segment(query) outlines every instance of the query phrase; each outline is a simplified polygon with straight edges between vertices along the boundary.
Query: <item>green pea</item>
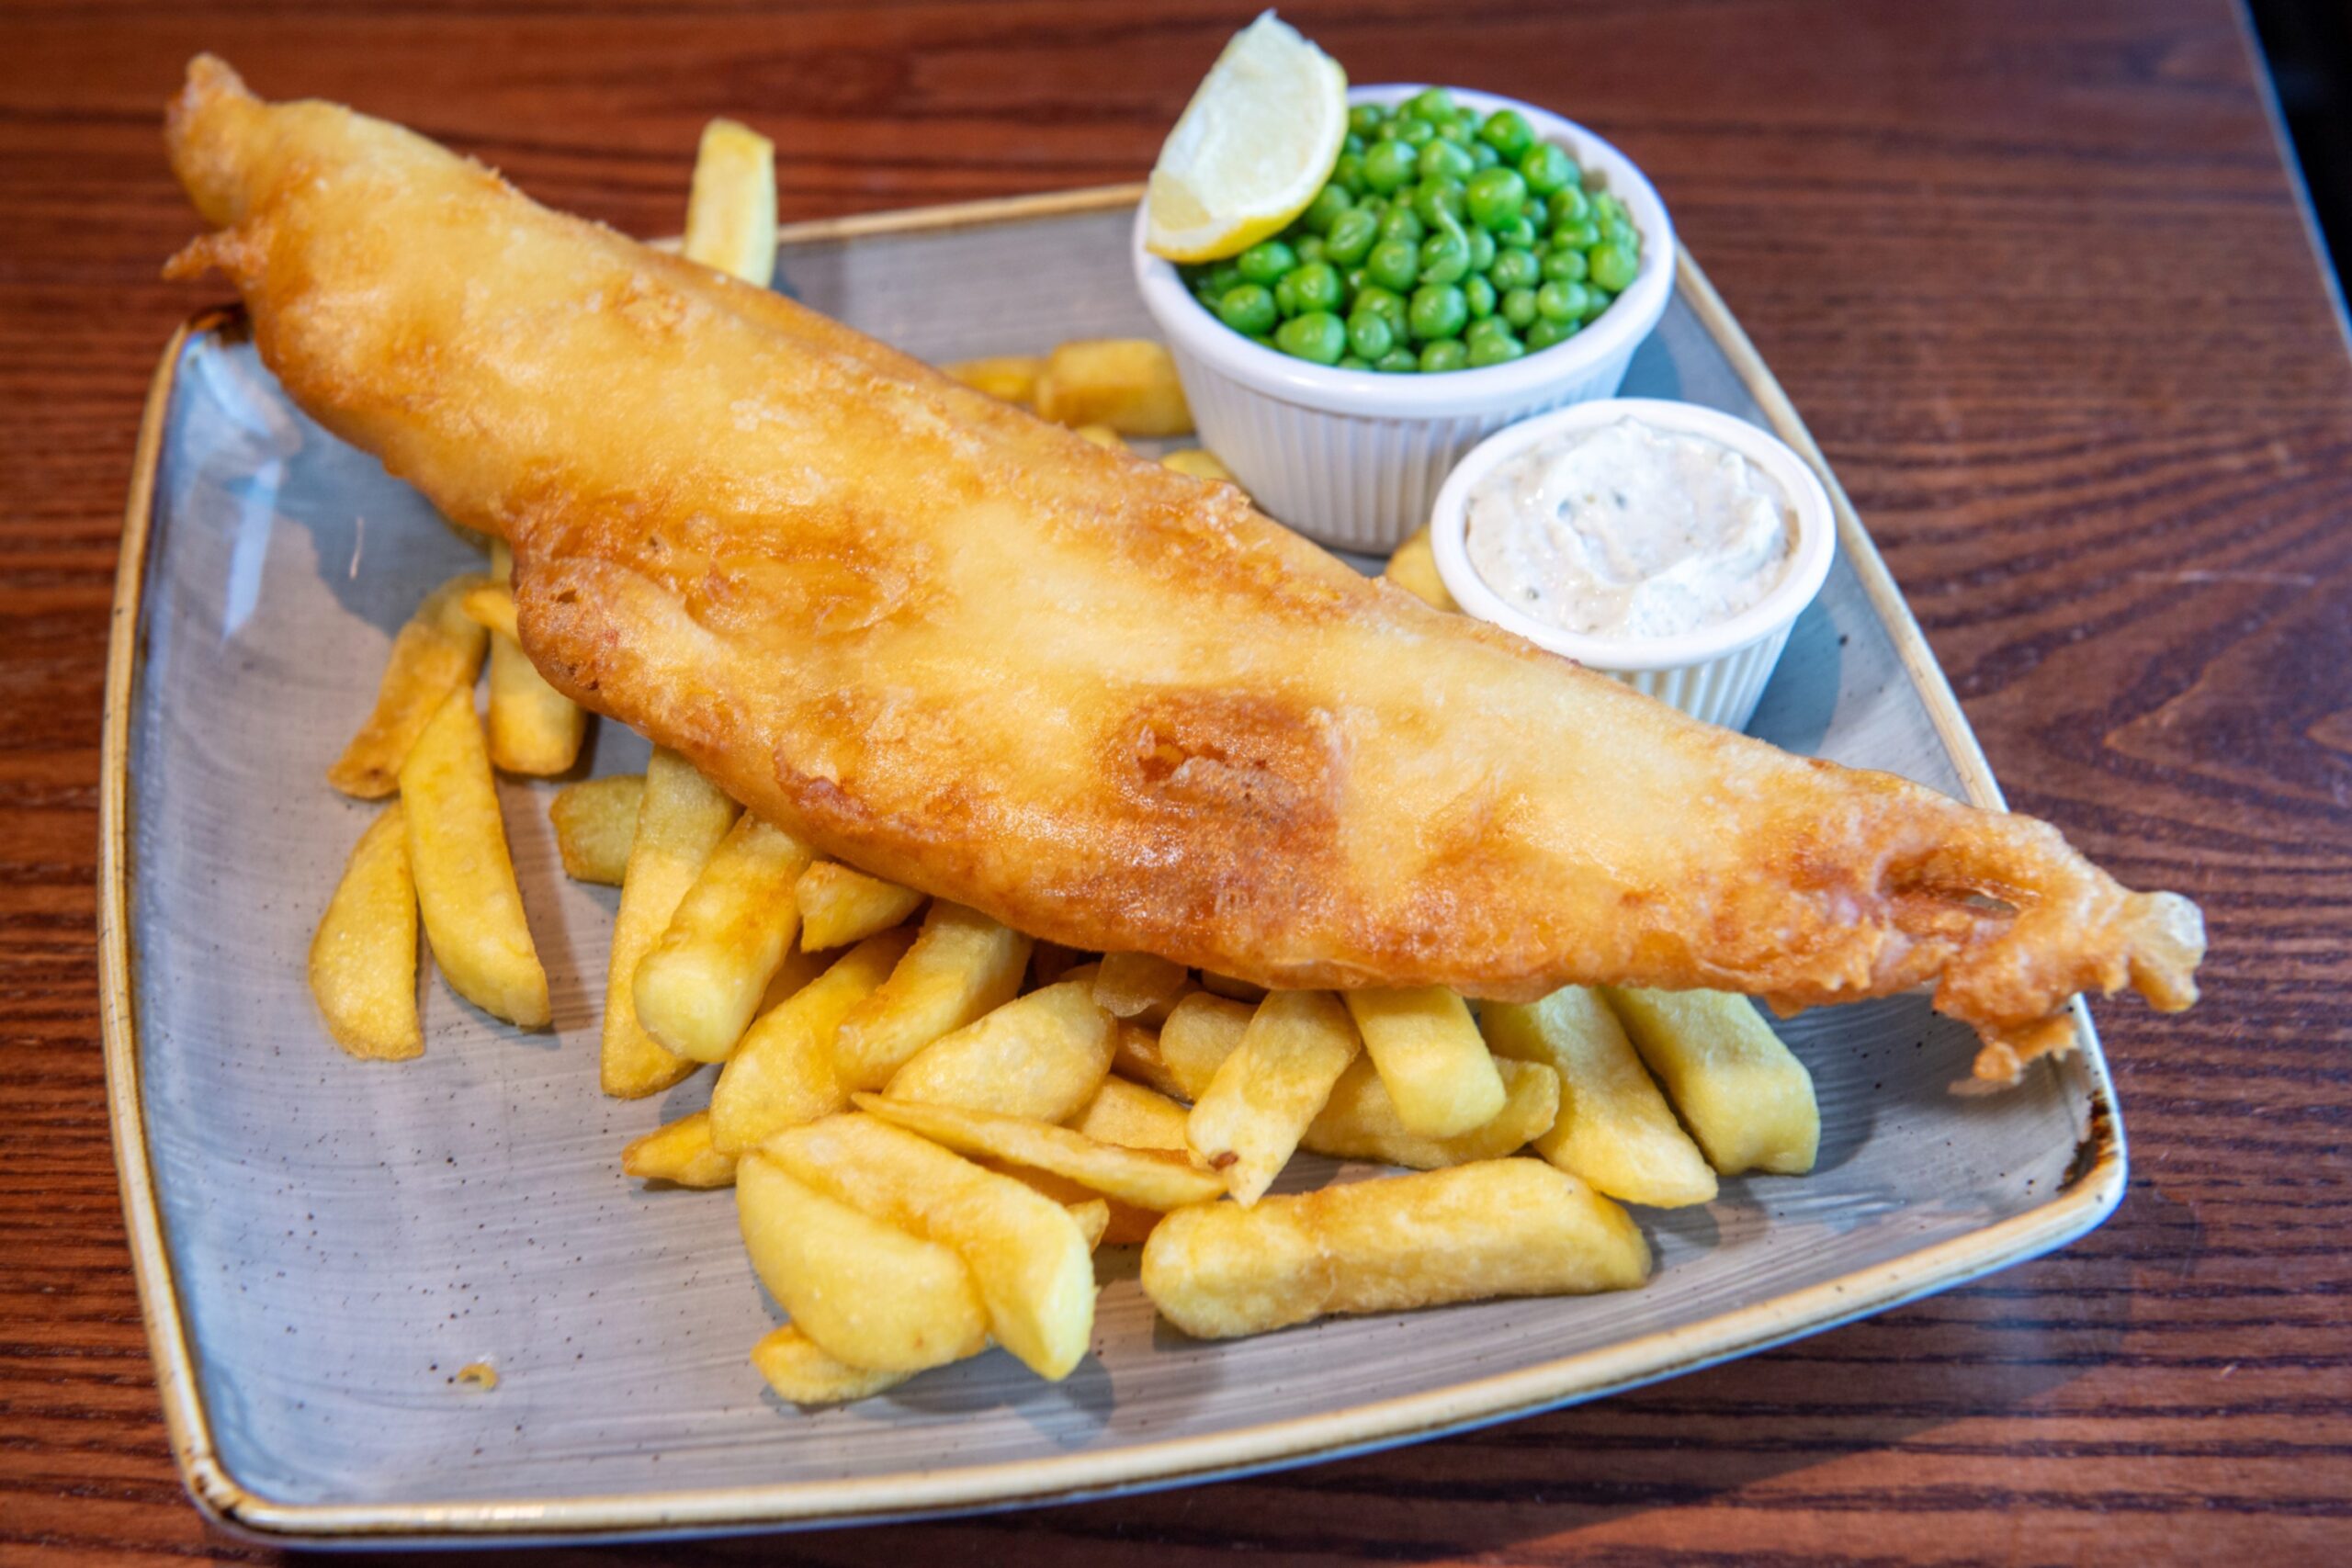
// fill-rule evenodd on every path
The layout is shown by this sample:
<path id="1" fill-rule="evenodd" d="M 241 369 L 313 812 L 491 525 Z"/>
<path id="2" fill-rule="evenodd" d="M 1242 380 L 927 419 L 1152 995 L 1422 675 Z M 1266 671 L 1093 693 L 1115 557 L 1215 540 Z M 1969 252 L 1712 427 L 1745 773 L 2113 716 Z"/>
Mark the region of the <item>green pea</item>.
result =
<path id="1" fill-rule="evenodd" d="M 1468 147 L 1476 167 L 1481 171 L 1498 166 L 1501 161 L 1500 156 L 1492 146 L 1483 141 L 1476 141 Z"/>
<path id="2" fill-rule="evenodd" d="M 1267 349 L 1279 351 L 1274 336 L 1271 333 L 1250 334 L 1250 341 Z"/>
<path id="3" fill-rule="evenodd" d="M 1407 336 L 1408 306 L 1402 294 L 1375 284 L 1364 288 L 1358 292 L 1351 307 L 1351 316 L 1374 315 L 1385 321 L 1390 329 L 1392 340 Z"/>
<path id="4" fill-rule="evenodd" d="M 1377 221 L 1385 216 L 1390 208 L 1390 202 L 1382 195 L 1374 194 L 1364 197 L 1357 202 L 1355 210 L 1365 213 Z"/>
<path id="5" fill-rule="evenodd" d="M 1498 304 L 1498 316 L 1516 329 L 1525 330 L 1538 319 L 1536 289 L 1523 286 L 1510 288 L 1504 293 Z"/>
<path id="6" fill-rule="evenodd" d="M 1470 175 L 1465 189 L 1465 201 L 1468 216 L 1484 229 L 1492 230 L 1510 224 L 1521 216 L 1528 195 L 1528 182 L 1519 172 L 1497 166 Z"/>
<path id="7" fill-rule="evenodd" d="M 1375 370 L 1391 374 L 1418 372 L 1419 366 L 1419 357 L 1409 348 L 1399 347 L 1392 349 L 1378 358 L 1374 366 Z"/>
<path id="8" fill-rule="evenodd" d="M 1341 276 L 1347 293 L 1351 297 L 1359 292 L 1364 288 L 1366 280 L 1363 267 L 1358 265 L 1348 268 Z"/>
<path id="9" fill-rule="evenodd" d="M 1611 192 L 1602 191 L 1592 194 L 1590 200 L 1593 215 L 1605 223 L 1611 220 L 1630 220 L 1630 214 L 1621 198 Z"/>
<path id="10" fill-rule="evenodd" d="M 1469 152 L 1453 141 L 1438 140 L 1422 148 L 1417 159 L 1417 171 L 1422 181 L 1440 180 L 1460 182 L 1468 179 L 1476 170 Z"/>
<path id="11" fill-rule="evenodd" d="M 1522 208 L 1521 217 L 1539 231 L 1547 231 L 1550 226 L 1554 204 L 1552 200 L 1531 193 Z"/>
<path id="12" fill-rule="evenodd" d="M 1516 288 L 1536 287 L 1542 280 L 1540 262 L 1531 249 L 1505 244 L 1498 248 L 1489 274 L 1495 286 L 1506 291 Z"/>
<path id="13" fill-rule="evenodd" d="M 1366 188 L 1363 174 L 1363 157 L 1360 152 L 1351 151 L 1342 153 L 1335 163 L 1329 183 L 1344 190 L 1351 199 L 1362 197 Z"/>
<path id="14" fill-rule="evenodd" d="M 1336 363 L 1336 367 L 1348 370 L 1369 371 L 1374 368 L 1372 362 L 1355 355 L 1347 355 L 1341 356 Z"/>
<path id="15" fill-rule="evenodd" d="M 1327 261 L 1317 260 L 1303 265 L 1289 276 L 1301 313 L 1334 312 L 1340 307 L 1343 291 L 1341 280 L 1336 269 Z"/>
<path id="16" fill-rule="evenodd" d="M 1453 118 L 1459 112 L 1450 90 L 1442 86 L 1431 86 L 1417 94 L 1403 106 L 1403 112 L 1424 123 Z"/>
<path id="17" fill-rule="evenodd" d="M 1401 237 L 1382 240 L 1369 254 L 1365 263 L 1366 275 L 1371 283 L 1390 290 L 1402 291 L 1414 286 L 1419 275 L 1419 247 L 1414 241 Z"/>
<path id="18" fill-rule="evenodd" d="M 1551 236 L 1552 242 L 1555 248 L 1567 248 L 1584 250 L 1600 243 L 1601 240 L 1599 224 L 1589 219 L 1554 226 Z"/>
<path id="19" fill-rule="evenodd" d="M 1359 209 L 1353 209 L 1339 216 L 1324 236 L 1323 247 L 1326 260 L 1351 266 L 1362 261 L 1369 253 L 1378 235 L 1379 220 Z"/>
<path id="20" fill-rule="evenodd" d="M 1587 285 L 1586 305 L 1581 316 L 1582 321 L 1588 323 L 1601 314 L 1612 301 L 1615 297 L 1607 291 Z"/>
<path id="21" fill-rule="evenodd" d="M 1546 282 L 1538 291 L 1536 302 L 1539 313 L 1546 319 L 1562 321 L 1579 320 L 1584 314 L 1588 298 L 1587 290 L 1581 283 L 1564 281 Z"/>
<path id="22" fill-rule="evenodd" d="M 1335 182 L 1326 182 L 1297 221 L 1311 232 L 1319 235 L 1327 231 L 1334 220 L 1353 204 L 1348 192 Z"/>
<path id="23" fill-rule="evenodd" d="M 1459 339 L 1448 338 L 1424 344 L 1419 355 L 1419 367 L 1423 373 L 1447 372 L 1465 368 L 1467 362 L 1467 348 Z"/>
<path id="24" fill-rule="evenodd" d="M 1450 283 L 1431 283 L 1415 289 L 1408 307 L 1408 327 L 1413 338 L 1423 342 L 1452 337 L 1461 333 L 1469 317 L 1464 291 Z"/>
<path id="25" fill-rule="evenodd" d="M 1219 297 L 1216 309 L 1219 319 L 1231 329 L 1246 335 L 1256 335 L 1272 330 L 1280 316 L 1272 292 L 1261 285 L 1244 283 L 1237 286 Z"/>
<path id="26" fill-rule="evenodd" d="M 1540 267 L 1544 279 L 1551 281 L 1576 282 L 1585 280 L 1589 271 L 1588 258 L 1583 251 L 1573 249 L 1555 249 L 1543 256 Z"/>
<path id="27" fill-rule="evenodd" d="M 1295 266 L 1298 259 L 1295 251 L 1280 240 L 1267 240 L 1253 245 L 1240 254 L 1235 264 L 1240 277 L 1249 282 L 1271 286 Z"/>
<path id="28" fill-rule="evenodd" d="M 1372 104 L 1356 104 L 1349 108 L 1349 126 L 1351 133 L 1369 137 L 1375 132 L 1385 117 L 1383 107 Z"/>
<path id="29" fill-rule="evenodd" d="M 1539 318 L 1526 330 L 1525 344 L 1530 352 L 1547 348 L 1574 335 L 1578 329 L 1578 322 L 1556 322 L 1545 318 Z"/>
<path id="30" fill-rule="evenodd" d="M 1398 122 L 1396 140 L 1417 151 L 1437 140 L 1436 128 L 1427 120 L 1408 118 Z"/>
<path id="31" fill-rule="evenodd" d="M 1549 199 L 1550 213 L 1555 223 L 1580 222 L 1594 215 L 1592 201 L 1582 189 L 1568 186 L 1555 193 Z"/>
<path id="32" fill-rule="evenodd" d="M 1338 316 L 1328 311 L 1318 310 L 1298 315 L 1282 324 L 1275 333 L 1277 346 L 1283 352 L 1300 359 L 1326 366 L 1333 365 L 1341 357 L 1346 346 L 1346 329 Z"/>
<path id="33" fill-rule="evenodd" d="M 1324 243 L 1320 236 L 1309 233 L 1299 236 L 1290 243 L 1302 265 L 1324 260 L 1325 253 Z"/>
<path id="34" fill-rule="evenodd" d="M 1395 346 L 1396 336 L 1387 321 L 1381 314 L 1359 310 L 1351 315 L 1347 324 L 1348 341 L 1351 352 L 1375 361 Z"/>
<path id="35" fill-rule="evenodd" d="M 1520 160 L 1518 167 L 1529 188 L 1536 194 L 1547 197 L 1571 183 L 1576 169 L 1567 155 L 1555 144 L 1542 143 L 1529 149 Z"/>
<path id="36" fill-rule="evenodd" d="M 1465 118 L 1459 117 L 1453 119 L 1435 122 L 1440 141 L 1456 147 L 1467 153 L 1473 141 L 1474 130 Z"/>
<path id="37" fill-rule="evenodd" d="M 1424 242 L 1420 251 L 1420 281 L 1425 284 L 1454 284 L 1462 280 L 1470 271 L 1469 249 L 1466 241 L 1458 231 L 1435 233 Z"/>
<path id="38" fill-rule="evenodd" d="M 1343 154 L 1354 154 L 1359 155 L 1363 152 L 1365 144 L 1363 138 L 1360 135 L 1351 131 L 1343 136 L 1341 150 Z"/>
<path id="39" fill-rule="evenodd" d="M 1505 108 L 1489 115 L 1481 129 L 1480 139 L 1504 158 L 1516 161 L 1534 143 L 1533 132 L 1524 116 L 1516 109 Z"/>
<path id="40" fill-rule="evenodd" d="M 1272 294 L 1279 314 L 1286 320 L 1304 312 L 1305 308 L 1298 297 L 1296 282 L 1298 273 L 1295 270 L 1279 278 L 1273 286 Z"/>
<path id="41" fill-rule="evenodd" d="M 1404 121 L 1394 118 L 1383 119 L 1373 133 L 1374 142 L 1398 140 Z"/>
<path id="42" fill-rule="evenodd" d="M 1419 214 L 1409 201 L 1399 199 L 1380 220 L 1380 239 L 1406 239 L 1417 244 L 1425 236 L 1427 230 Z"/>
<path id="43" fill-rule="evenodd" d="M 1587 253 L 1592 282 L 1613 294 L 1621 292 L 1634 282 L 1639 271 L 1639 263 L 1635 254 L 1625 247 L 1612 243 L 1603 243 Z"/>
<path id="44" fill-rule="evenodd" d="M 1611 218 L 1601 224 L 1601 243 L 1613 245 L 1637 254 L 1639 250 L 1639 235 L 1633 224 L 1626 220 Z"/>
<path id="45" fill-rule="evenodd" d="M 1468 310 L 1474 323 L 1493 317 L 1498 308 L 1498 294 L 1492 283 L 1484 276 L 1472 276 L 1463 286 Z"/>
<path id="46" fill-rule="evenodd" d="M 1424 224 L 1432 229 L 1443 229 L 1451 222 L 1458 225 L 1464 215 L 1464 206 L 1463 186 L 1457 182 L 1436 180 L 1424 180 L 1414 188 L 1413 209 Z"/>
<path id="47" fill-rule="evenodd" d="M 1531 249 L 1539 243 L 1540 229 L 1522 213 L 1519 219 L 1491 231 L 1498 245 Z"/>
<path id="48" fill-rule="evenodd" d="M 1365 184 L 1375 193 L 1388 193 L 1406 186 L 1415 177 L 1416 154 L 1413 149 L 1398 141 L 1375 142 L 1363 156 L 1363 169 Z"/>
<path id="49" fill-rule="evenodd" d="M 1480 368 L 1514 361 L 1524 356 L 1528 349 L 1520 340 L 1505 332 L 1480 338 L 1467 345 L 1466 362 L 1469 368 Z"/>

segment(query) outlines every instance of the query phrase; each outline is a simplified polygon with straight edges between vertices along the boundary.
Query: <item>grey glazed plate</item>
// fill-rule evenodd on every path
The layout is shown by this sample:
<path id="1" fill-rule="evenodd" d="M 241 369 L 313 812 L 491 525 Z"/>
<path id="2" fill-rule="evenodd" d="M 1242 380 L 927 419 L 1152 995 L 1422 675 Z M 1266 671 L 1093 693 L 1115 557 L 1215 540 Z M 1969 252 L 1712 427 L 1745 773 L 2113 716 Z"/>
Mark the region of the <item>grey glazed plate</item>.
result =
<path id="1" fill-rule="evenodd" d="M 1607 1297 L 1505 1302 L 1312 1325 L 1241 1342 L 1196 1344 L 1156 1324 L 1127 1255 L 1107 1255 L 1094 1353 L 1057 1385 L 992 1352 L 855 1406 L 807 1414 L 768 1396 L 745 1357 L 779 1314 L 751 1277 L 726 1196 L 642 1189 L 617 1169 L 624 1141 L 701 1105 L 708 1075 L 653 1100 L 614 1102 L 597 1092 L 596 1019 L 614 895 L 560 874 L 546 819 L 551 784 L 503 781 L 509 834 L 555 1000 L 552 1034 L 510 1031 L 424 982 L 425 1056 L 396 1066 L 347 1060 L 329 1043 L 303 980 L 311 929 L 372 807 L 334 795 L 321 775 L 370 702 L 388 640 L 428 585 L 481 561 L 413 492 L 293 410 L 224 311 L 193 321 L 157 372 L 127 524 L 107 687 L 101 912 L 111 1115 L 142 1300 L 177 1461 L 198 1504 L 243 1532 L 286 1543 L 594 1538 L 831 1523 L 1101 1495 L 1359 1451 L 1603 1394 L 1819 1330 L 2033 1256 L 2096 1226 L 2123 1189 L 2122 1134 L 2086 1014 L 2075 1051 L 2003 1095 L 1961 1095 L 1974 1041 L 1913 996 L 1810 1013 L 1782 1027 L 1816 1077 L 1825 1120 L 1820 1168 L 1808 1179 L 1731 1179 L 1707 1209 L 1638 1213 L 1660 1261 L 1645 1289 Z M 1066 337 L 1148 331 L 1127 275 L 1129 189 L 820 225 L 789 231 L 785 265 L 806 301 L 928 359 L 1035 350 Z M 1981 754 L 1869 541 L 1825 469 L 1842 517 L 1839 564 L 1795 636 L 1751 728 L 1792 750 L 1895 772 L 1988 806 L 1999 801 Z M 1635 361 L 1624 391 L 1715 405 L 1774 429 L 1819 466 L 1817 450 L 1702 275 L 1686 262 L 1673 308 Z M 641 767 L 644 743 L 606 723 L 589 762 L 595 773 Z M 456 1377 L 477 1360 L 499 1372 L 487 1393 Z"/>

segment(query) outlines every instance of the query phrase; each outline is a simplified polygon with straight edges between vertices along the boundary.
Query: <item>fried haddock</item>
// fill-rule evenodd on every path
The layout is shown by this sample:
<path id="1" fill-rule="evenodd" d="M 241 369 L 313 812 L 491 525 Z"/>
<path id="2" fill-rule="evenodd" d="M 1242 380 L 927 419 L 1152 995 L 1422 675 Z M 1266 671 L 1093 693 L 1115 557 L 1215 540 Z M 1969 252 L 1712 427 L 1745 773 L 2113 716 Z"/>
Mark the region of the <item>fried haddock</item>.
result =
<path id="1" fill-rule="evenodd" d="M 1254 511 L 1239 491 L 1090 445 L 793 302 L 529 202 L 492 172 L 397 127 L 316 101 L 267 106 L 210 57 L 194 62 L 166 133 L 175 168 L 213 232 L 175 258 L 173 276 L 223 270 L 245 298 L 261 355 L 301 408 L 419 488 L 451 519 L 512 541 L 522 645 L 555 687 L 685 755 L 751 808 L 840 859 L 1072 948 L 1148 952 L 1277 987 L 1449 985 L 1473 996 L 1528 1000 L 1570 982 L 1744 991 L 1789 1009 L 1934 984 L 1936 1005 L 1985 1035 L 1978 1072 L 1997 1078 L 2070 1037 L 2062 1008 L 2079 990 L 2132 985 L 2163 1010 L 2189 1005 L 2204 935 L 2189 901 L 2122 889 L 2039 820 L 1970 808 L 1902 779 L 1812 761 L 1688 718 L 1604 677 L 1368 579 Z"/>

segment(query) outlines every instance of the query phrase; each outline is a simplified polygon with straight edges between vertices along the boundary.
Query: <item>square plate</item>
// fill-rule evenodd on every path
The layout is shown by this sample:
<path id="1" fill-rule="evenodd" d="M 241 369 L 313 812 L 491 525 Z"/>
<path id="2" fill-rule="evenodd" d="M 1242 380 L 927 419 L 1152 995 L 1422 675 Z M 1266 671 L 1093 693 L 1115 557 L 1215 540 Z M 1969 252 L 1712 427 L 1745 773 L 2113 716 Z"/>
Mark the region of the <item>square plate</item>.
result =
<path id="1" fill-rule="evenodd" d="M 2086 1013 L 2075 1051 L 2003 1095 L 1960 1096 L 1974 1039 L 1913 995 L 1805 1014 L 1782 1029 L 1815 1074 L 1825 1119 L 1820 1168 L 1808 1179 L 1730 1179 L 1708 1208 L 1638 1214 L 1660 1263 L 1645 1289 L 1594 1298 L 1509 1301 L 1316 1325 L 1229 1344 L 1193 1343 L 1157 1324 L 1127 1253 L 1107 1254 L 1094 1353 L 1057 1385 L 992 1352 L 855 1406 L 806 1414 L 766 1394 L 745 1355 L 780 1315 L 752 1279 L 724 1197 L 644 1190 L 616 1167 L 626 1139 L 703 1103 L 709 1076 L 639 1103 L 597 1093 L 597 1015 L 615 894 L 560 875 L 544 811 L 551 784 L 502 780 L 509 832 L 555 1002 L 553 1034 L 513 1032 L 426 985 L 426 1055 L 397 1068 L 347 1060 L 329 1043 L 306 989 L 303 961 L 312 926 L 372 807 L 336 796 L 320 776 L 371 700 L 386 645 L 426 586 L 481 558 L 372 459 L 322 432 L 288 403 L 226 312 L 209 313 L 175 339 L 155 378 L 128 518 L 107 683 L 101 916 L 110 1110 L 143 1305 L 177 1460 L 198 1502 L 231 1527 L 279 1541 L 593 1538 L 839 1522 L 1100 1495 L 1358 1451 L 1599 1395 L 1810 1333 L 2023 1259 L 2096 1226 L 2123 1190 L 2122 1135 Z M 802 227 L 787 232 L 785 268 L 808 302 L 928 359 L 1035 349 L 1069 336 L 1148 333 L 1127 276 L 1129 188 Z M 1792 750 L 1897 773 L 1988 806 L 1999 801 L 1980 751 L 1860 525 L 1824 468 L 1840 512 L 1841 558 L 1793 638 L 1751 728 Z M 1818 452 L 1704 277 L 1686 259 L 1671 310 L 1635 360 L 1624 391 L 1710 403 L 1773 429 L 1820 467 Z M 593 772 L 640 768 L 645 743 L 614 723 L 599 726 Z M 478 1359 L 501 1373 L 492 1393 L 454 1380 Z"/>

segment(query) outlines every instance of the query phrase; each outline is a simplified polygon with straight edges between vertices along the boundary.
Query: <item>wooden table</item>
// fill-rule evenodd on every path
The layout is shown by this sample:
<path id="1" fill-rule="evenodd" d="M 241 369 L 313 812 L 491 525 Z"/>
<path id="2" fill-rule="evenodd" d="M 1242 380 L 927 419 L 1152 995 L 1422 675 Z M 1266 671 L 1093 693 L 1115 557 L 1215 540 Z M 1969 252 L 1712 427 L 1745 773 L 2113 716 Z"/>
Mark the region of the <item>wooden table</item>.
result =
<path id="1" fill-rule="evenodd" d="M 2184 1019 L 2119 1004 L 2101 1011 L 2136 1153 L 2131 1194 L 2107 1227 L 2060 1256 L 1804 1344 L 1605 1403 L 1391 1454 L 1127 1502 L 646 1556 L 1177 1565 L 1234 1550 L 1287 1561 L 1638 1561 L 1675 1551 L 1753 1561 L 2346 1561 L 2352 1556 L 2352 365 L 2229 0 L 1599 4 L 1305 0 L 1283 8 L 1367 81 L 1439 76 L 1558 106 L 1614 138 L 1651 172 L 1684 232 L 1802 408 L 1890 558 L 2017 806 L 2051 818 L 2127 881 L 2189 891 L 2212 921 L 2206 1002 Z M 159 261 L 194 231 L 157 144 L 158 107 L 193 50 L 226 52 L 265 93 L 346 98 L 485 156 L 538 197 L 641 232 L 674 231 L 698 126 L 725 109 L 777 138 L 787 219 L 1136 178 L 1244 4 L 881 4 L 819 8 L 420 0 L 329 20 L 288 5 L 26 4 L 0 29 L 0 1562 L 266 1557 L 209 1531 L 182 1496 L 167 1455 L 125 1254 L 101 1100 L 93 933 L 99 686 L 120 507 L 140 400 L 159 346 L 197 294 L 156 281 Z"/>

